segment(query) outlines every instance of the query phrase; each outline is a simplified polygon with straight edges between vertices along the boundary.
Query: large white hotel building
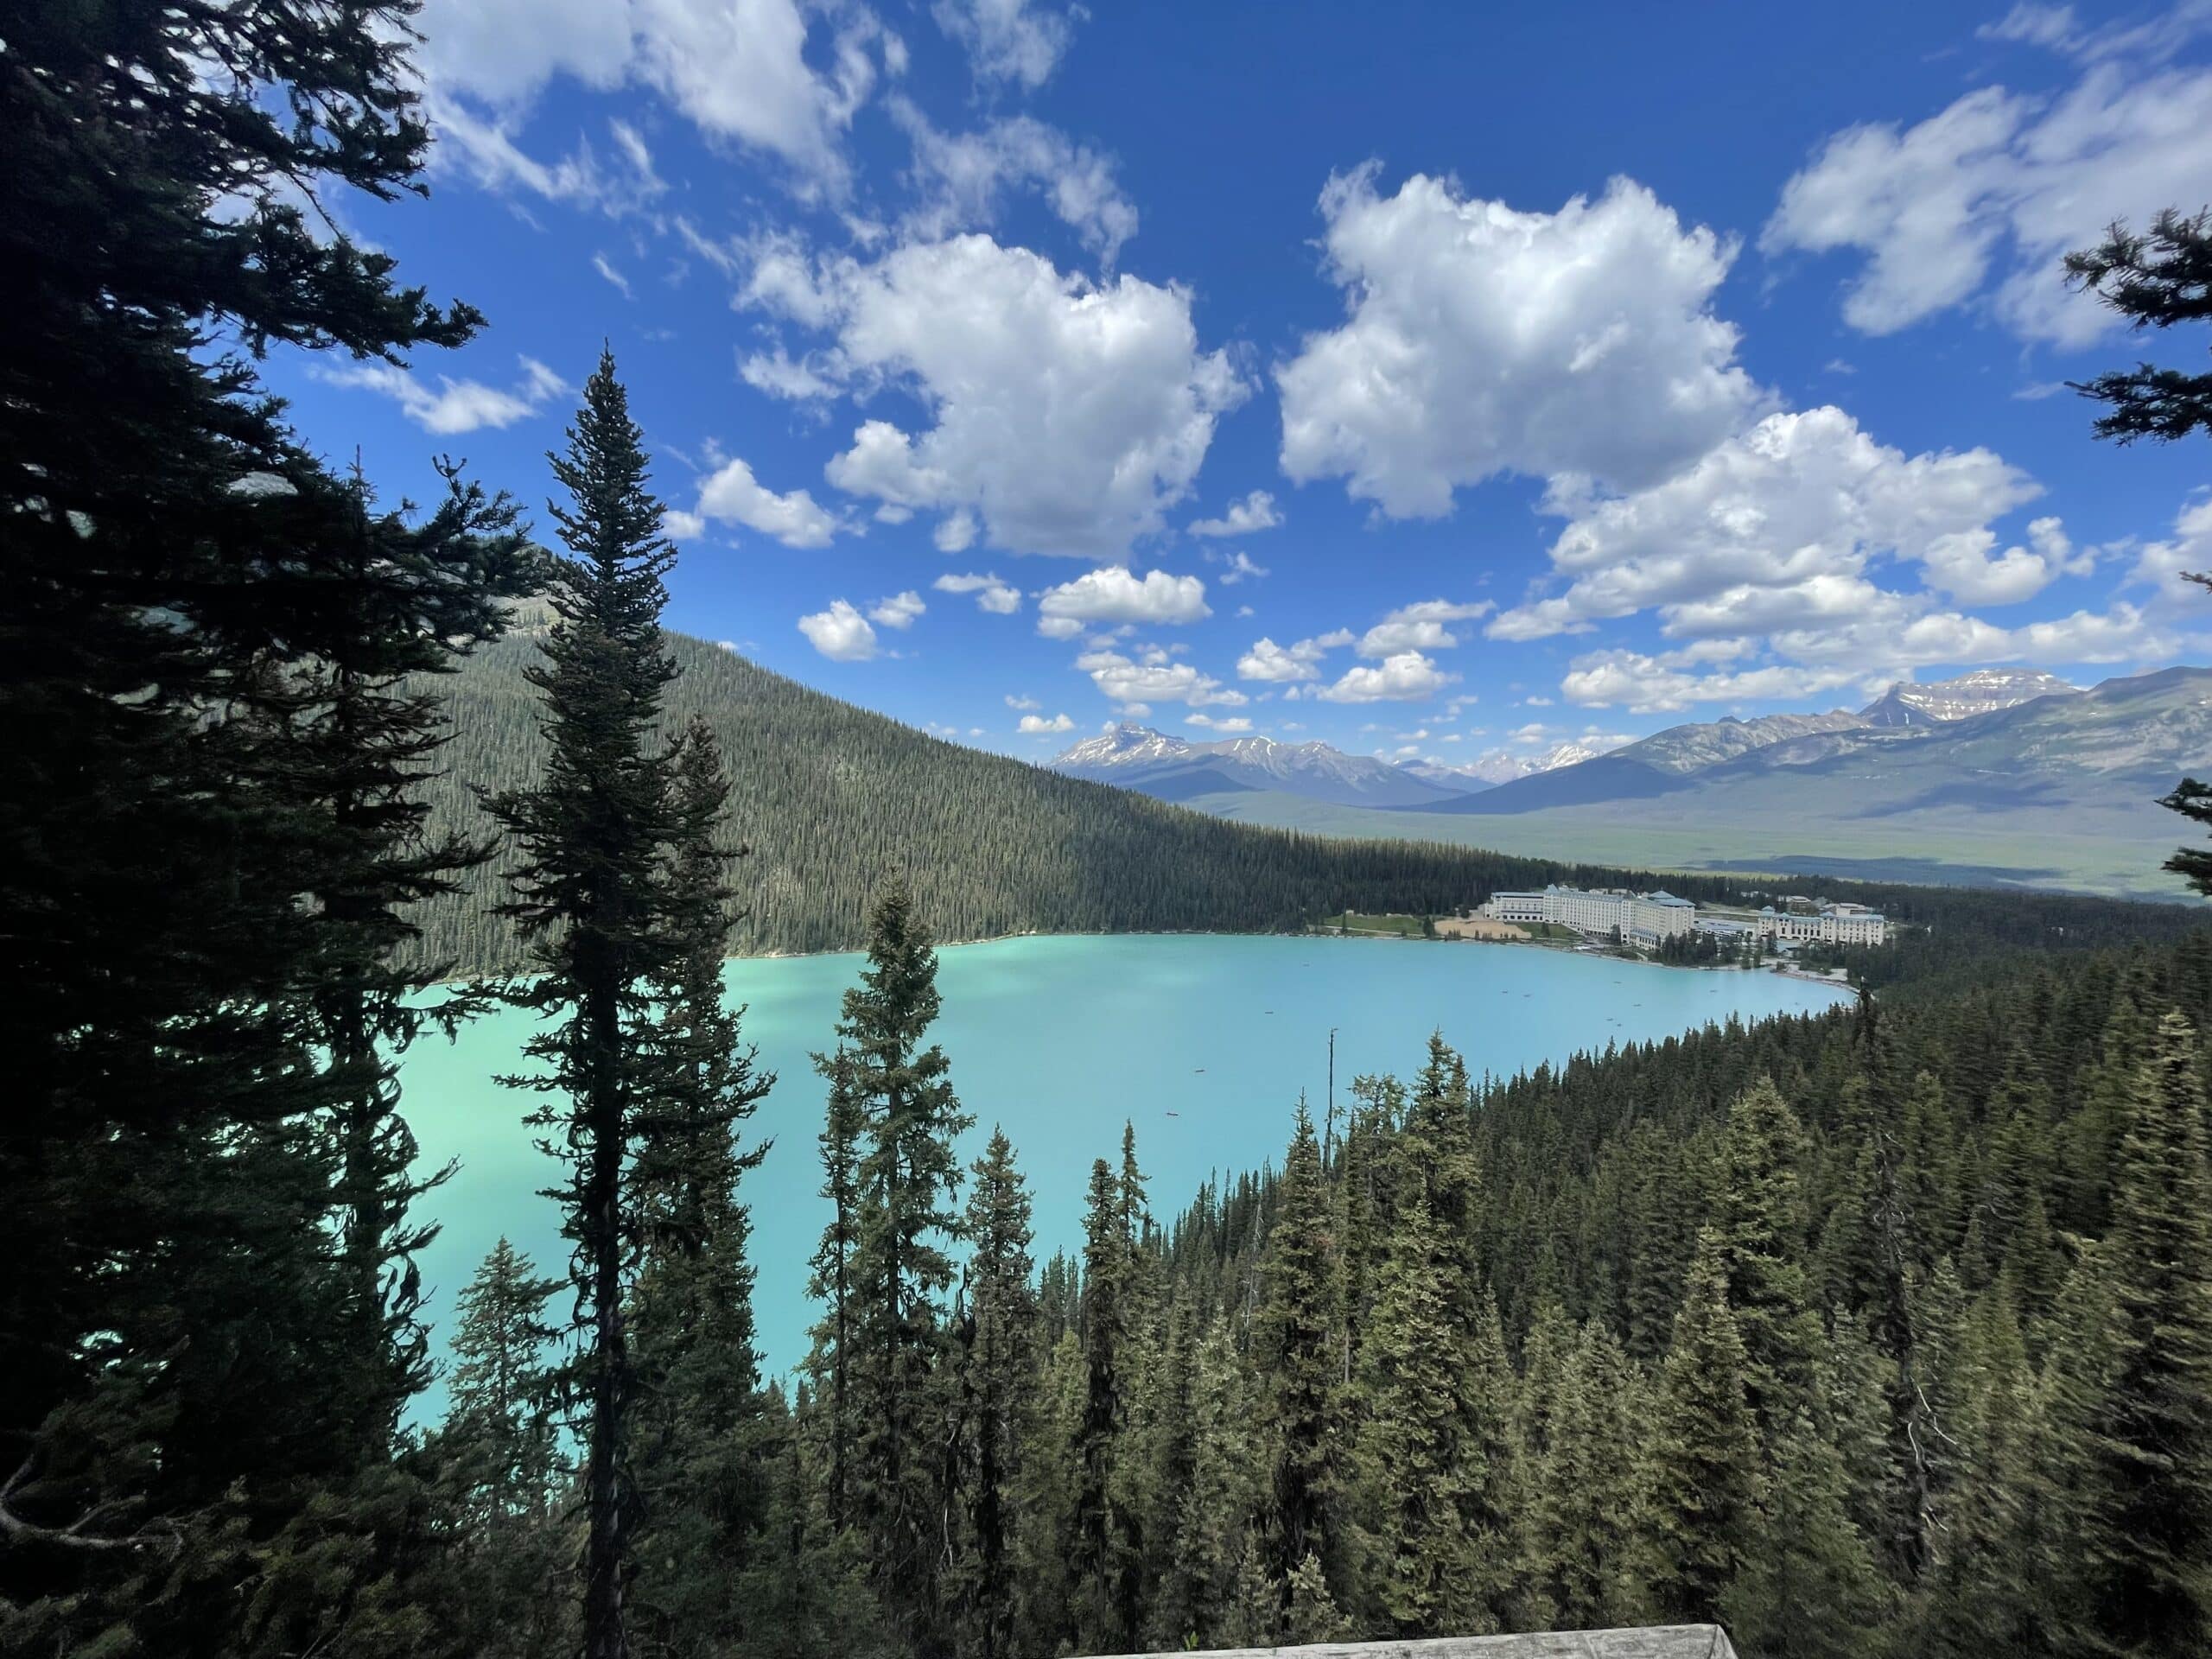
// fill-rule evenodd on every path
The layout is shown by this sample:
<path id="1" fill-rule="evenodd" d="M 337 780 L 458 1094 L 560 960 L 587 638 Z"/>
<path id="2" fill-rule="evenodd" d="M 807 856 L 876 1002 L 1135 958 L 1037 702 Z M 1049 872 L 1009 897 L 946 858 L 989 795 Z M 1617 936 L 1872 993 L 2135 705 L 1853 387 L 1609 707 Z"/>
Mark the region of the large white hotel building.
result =
<path id="1" fill-rule="evenodd" d="M 1484 914 L 1505 922 L 1548 923 L 1592 934 L 1609 935 L 1618 929 L 1624 939 L 1649 944 L 1692 932 L 1695 923 L 1695 906 L 1689 901 L 1661 891 L 1638 894 L 1624 889 L 1590 891 L 1551 886 L 1541 892 L 1495 893 L 1481 907 Z"/>
<path id="2" fill-rule="evenodd" d="M 1624 941 L 1648 945 L 1690 932 L 1700 925 L 1697 909 L 1690 901 L 1662 891 L 1640 893 L 1621 889 L 1590 891 L 1552 886 L 1540 892 L 1497 892 L 1480 906 L 1482 913 L 1501 922 L 1560 925 L 1586 934 L 1609 937 L 1617 931 Z M 1764 908 L 1755 917 L 1713 922 L 1715 931 L 1739 928 L 1779 942 L 1880 944 L 1887 940 L 1887 924 L 1881 913 L 1858 904 L 1837 903 L 1804 911 Z"/>

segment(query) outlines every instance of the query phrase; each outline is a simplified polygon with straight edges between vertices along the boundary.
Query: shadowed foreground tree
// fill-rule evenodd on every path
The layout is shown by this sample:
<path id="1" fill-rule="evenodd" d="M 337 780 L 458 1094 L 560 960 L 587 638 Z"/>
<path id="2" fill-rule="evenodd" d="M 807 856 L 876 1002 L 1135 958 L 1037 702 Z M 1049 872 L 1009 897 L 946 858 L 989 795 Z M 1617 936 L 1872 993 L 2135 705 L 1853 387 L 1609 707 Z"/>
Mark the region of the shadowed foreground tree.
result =
<path id="1" fill-rule="evenodd" d="M 2212 321 L 2212 210 L 2189 215 L 2171 207 L 2157 214 L 2148 232 L 2133 232 L 2115 222 L 2103 244 L 2069 254 L 2064 263 L 2069 283 L 2092 293 L 2139 330 L 2168 328 L 2182 323 Z M 2130 371 L 2111 371 L 2074 388 L 2108 407 L 2095 424 L 2096 435 L 2126 443 L 2144 437 L 2171 442 L 2201 429 L 2212 432 L 2212 373 L 2190 374 L 2145 363 Z"/>
<path id="2" fill-rule="evenodd" d="M 516 547 L 504 506 L 462 487 L 425 522 L 383 514 L 298 443 L 258 382 L 257 359 L 270 344 L 387 360 L 468 340 L 480 319 L 397 283 L 393 260 L 335 232 L 315 193 L 354 189 L 388 201 L 416 192 L 428 141 L 405 50 L 412 5 L 264 0 L 251 5 L 10 5 L 0 33 L 0 252 L 14 277 L 0 392 L 0 1042 L 10 1066 L 0 1163 L 0 1647 L 235 1654 L 416 1647 L 429 1627 L 406 1603 L 423 1525 L 423 1491 L 392 1459 L 397 1416 L 423 1375 L 412 1305 L 406 1137 L 378 1045 L 404 1041 L 413 1018 L 387 954 L 407 933 L 399 910 L 468 862 L 463 849 L 425 836 L 406 782 L 437 745 L 436 712 L 396 681 L 490 633 Z"/>
<path id="3" fill-rule="evenodd" d="M 670 913 L 662 858 L 680 825 L 673 796 L 675 755 L 658 736 L 663 691 L 675 674 L 658 628 L 673 550 L 659 531 L 661 508 L 648 489 L 646 457 L 610 353 L 603 353 L 552 471 L 569 499 L 550 507 L 569 555 L 556 561 L 552 602 L 556 619 L 530 682 L 541 692 L 549 759 L 540 782 L 491 800 L 491 811 L 524 851 L 509 911 L 531 944 L 536 976 L 500 987 L 501 996 L 548 1020 L 524 1050 L 543 1069 L 510 1082 L 551 1097 L 530 1120 L 562 1132 L 552 1147 L 568 1166 L 567 1183 L 554 1191 L 571 1245 L 584 1447 L 584 1651 L 588 1659 L 623 1659 L 629 1650 L 623 1601 L 634 1568 L 629 1536 L 635 1515 L 628 1427 L 638 1382 L 626 1320 L 626 1275 L 643 1236 L 630 1165 L 664 1079 L 656 995 L 676 975 L 685 943 Z"/>
<path id="4" fill-rule="evenodd" d="M 2188 216 L 2171 207 L 2158 213 L 2148 233 L 2135 233 L 2116 222 L 2098 247 L 2069 253 L 2065 262 L 2069 282 L 2092 293 L 2139 330 L 2168 328 L 2184 322 L 2212 322 L 2212 209 Z M 2126 443 L 2145 437 L 2170 442 L 2202 429 L 2212 434 L 2212 372 L 2192 374 L 2143 362 L 2132 371 L 2111 371 L 2074 389 L 2108 407 L 2094 425 L 2096 435 Z M 2187 776 L 2160 804 L 2201 824 L 2212 825 L 2212 785 Z M 2212 896 L 2212 851 L 2190 847 L 2178 850 L 2164 868 L 2183 876 L 2198 893 Z M 2212 573 L 2183 572 L 2183 579 L 2212 589 Z"/>

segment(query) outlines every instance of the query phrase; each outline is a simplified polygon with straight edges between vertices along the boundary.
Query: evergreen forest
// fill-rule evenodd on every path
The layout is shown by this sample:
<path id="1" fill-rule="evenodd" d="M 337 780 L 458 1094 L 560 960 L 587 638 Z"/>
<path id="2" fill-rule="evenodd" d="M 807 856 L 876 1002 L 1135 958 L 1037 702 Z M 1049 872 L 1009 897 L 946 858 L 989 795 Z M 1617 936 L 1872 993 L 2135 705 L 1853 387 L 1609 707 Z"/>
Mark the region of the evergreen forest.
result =
<path id="1" fill-rule="evenodd" d="M 83 1659 L 1064 1655 L 1718 1621 L 1747 1656 L 2176 1655 L 2212 1651 L 2212 937 L 2197 909 L 1863 887 L 1910 925 L 1897 944 L 1851 954 L 1858 1003 L 1479 1081 L 1443 1039 L 1320 1103 L 1285 1101 L 1280 1160 L 1196 1196 L 1153 1192 L 1131 1129 L 1092 1166 L 1081 1249 L 1039 1261 L 1019 1148 L 1001 1129 L 964 1166 L 959 1056 L 938 1045 L 936 940 L 1020 927 L 1289 927 L 1330 910 L 1444 907 L 1566 869 L 1472 853 L 1261 835 L 934 743 L 663 631 L 671 548 L 641 429 L 607 352 L 549 459 L 543 525 L 448 461 L 437 500 L 391 503 L 306 447 L 259 378 L 272 348 L 392 361 L 466 341 L 485 320 L 413 286 L 315 212 L 315 188 L 417 192 L 428 135 L 407 68 L 407 3 L 9 5 L 0 32 L 0 235 L 21 283 L 0 393 L 0 1039 L 12 1064 L 0 1169 L 0 1653 Z M 399 1065 L 410 1044 L 496 1006 L 539 1015 L 525 1075 L 486 1080 L 486 1103 L 537 1128 L 567 1259 L 493 1251 L 435 1357 L 416 1268 L 446 1174 L 417 1158 Z M 816 1061 L 824 1232 L 807 1262 L 755 1261 L 747 1218 L 761 1075 L 721 976 L 737 949 L 864 948 Z M 763 1376 L 751 1314 L 760 1274 L 804 1277 L 820 1318 L 796 1376 Z M 435 1424 L 411 1414 L 439 1363 L 449 1406 Z"/>

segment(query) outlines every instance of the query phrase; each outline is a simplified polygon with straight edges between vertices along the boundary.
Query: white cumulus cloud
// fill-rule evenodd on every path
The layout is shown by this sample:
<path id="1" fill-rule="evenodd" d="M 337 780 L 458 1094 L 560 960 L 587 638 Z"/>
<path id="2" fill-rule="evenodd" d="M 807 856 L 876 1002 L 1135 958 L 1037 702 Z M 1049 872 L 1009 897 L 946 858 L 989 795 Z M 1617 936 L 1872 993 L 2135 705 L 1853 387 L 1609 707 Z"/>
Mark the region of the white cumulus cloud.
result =
<path id="1" fill-rule="evenodd" d="M 1576 196 L 1554 213 L 1519 212 L 1498 201 L 1465 198 L 1450 181 L 1414 175 L 1391 198 L 1377 195 L 1372 168 L 1332 179 L 1322 195 L 1327 273 L 1347 291 L 1348 318 L 1341 327 L 1309 335 L 1298 355 L 1281 370 L 1283 470 L 1299 482 L 1335 475 L 1389 517 L 1439 517 L 1451 511 L 1454 490 L 1502 473 L 1588 475 L 1613 488 L 1649 485 L 1707 450 L 1766 399 L 1735 360 L 1738 332 L 1709 308 L 1735 251 L 1710 230 L 1684 226 L 1643 186 L 1617 179 L 1596 201 Z"/>
<path id="2" fill-rule="evenodd" d="M 820 654 L 835 661 L 853 662 L 868 660 L 876 655 L 877 639 L 874 628 L 855 607 L 841 598 L 823 612 L 802 615 L 797 626 Z"/>
<path id="3" fill-rule="evenodd" d="M 525 356 L 518 358 L 522 373 L 511 389 L 496 388 L 472 379 L 439 376 L 436 391 L 425 386 L 408 371 L 391 364 L 372 363 L 315 369 L 316 376 L 332 385 L 372 390 L 394 400 L 408 419 L 432 435 L 460 435 L 486 428 L 504 429 L 539 412 L 550 399 L 569 390 L 561 378 L 543 363 Z"/>
<path id="4" fill-rule="evenodd" d="M 837 183 L 844 177 L 843 134 L 880 79 L 879 60 L 896 54 L 879 21 L 866 10 L 817 8 L 796 0 L 428 0 L 416 22 L 423 38 L 417 60 L 433 92 L 432 118 L 441 139 L 461 143 L 481 176 L 504 169 L 507 179 L 547 194 L 509 134 L 545 84 L 563 74 L 597 90 L 636 84 L 660 93 L 704 134 L 779 156 L 808 180 Z M 634 165 L 639 144 L 621 146 Z"/>
<path id="5" fill-rule="evenodd" d="M 1911 456 L 1876 442 L 1842 410 L 1828 406 L 1766 417 L 1663 484 L 1621 496 L 1581 496 L 1554 488 L 1546 506 L 1570 518 L 1550 550 L 1554 569 L 1570 579 L 1566 592 L 1501 613 L 1485 632 L 1509 641 L 1586 630 L 1592 622 L 1658 607 L 1669 632 L 1735 632 L 1778 626 L 1863 601 L 1870 590 L 1862 575 L 1877 555 L 1919 563 L 1965 585 L 2018 582 L 2018 569 L 1979 575 L 1990 563 L 1972 536 L 2039 493 L 2032 480 L 1986 448 Z"/>
<path id="6" fill-rule="evenodd" d="M 1888 334 L 1943 309 L 1983 301 L 2018 336 L 2066 346 L 2084 345 L 2120 321 L 2092 296 L 2068 291 L 2060 263 L 2065 251 L 2096 244 L 2114 218 L 2142 226 L 2160 208 L 2201 207 L 2212 171 L 2212 68 L 2145 69 L 2107 57 L 2055 100 L 1991 86 L 1972 91 L 1915 126 L 1870 123 L 1835 134 L 1787 185 L 1760 241 L 1769 252 L 1853 251 L 1863 258 L 1843 297 L 1844 319 L 1861 333 Z"/>
<path id="7" fill-rule="evenodd" d="M 1058 270 L 1042 256 L 977 234 L 901 245 L 869 264 L 848 257 L 810 267 L 779 246 L 772 283 L 757 258 L 743 291 L 747 299 L 804 323 L 818 316 L 836 333 L 834 347 L 813 360 L 845 385 L 893 384 L 912 392 L 928 412 L 929 423 L 912 431 L 882 418 L 866 421 L 826 471 L 839 489 L 912 511 L 938 511 L 1011 551 L 1095 556 L 1115 555 L 1163 526 L 1165 512 L 1190 491 L 1221 416 L 1249 394 L 1224 352 L 1199 350 L 1188 292 L 1123 275 L 1103 284 Z"/>
<path id="8" fill-rule="evenodd" d="M 1022 597 L 1017 588 L 992 574 L 946 574 L 937 577 L 931 586 L 938 591 L 957 594 L 973 594 L 979 609 L 989 613 L 1011 614 L 1020 610 Z"/>
<path id="9" fill-rule="evenodd" d="M 1255 489 L 1241 499 L 1231 503 L 1224 516 L 1195 520 L 1186 527 L 1188 533 L 1195 537 L 1212 538 L 1236 537 L 1255 533 L 1279 526 L 1285 521 L 1270 492 Z"/>
<path id="10" fill-rule="evenodd" d="M 1038 610 L 1043 620 L 1061 623 L 1127 623 L 1147 626 L 1190 624 L 1211 614 L 1205 601 L 1205 584 L 1198 577 L 1153 570 L 1136 577 L 1126 567 L 1114 566 L 1093 570 L 1072 581 L 1046 589 L 1038 596 Z"/>
<path id="11" fill-rule="evenodd" d="M 1063 711 L 1048 719 L 1035 714 L 1024 715 L 1017 725 L 1019 733 L 1026 734 L 1058 734 L 1072 731 L 1075 722 Z"/>
<path id="12" fill-rule="evenodd" d="M 1459 675 L 1440 671 L 1433 660 L 1419 652 L 1409 650 L 1389 656 L 1377 664 L 1353 666 L 1334 683 L 1317 689 L 1311 694 L 1325 701 L 1358 703 L 1388 701 L 1417 701 L 1427 699 L 1459 680 Z"/>
<path id="13" fill-rule="evenodd" d="M 916 620 L 925 613 L 926 606 L 918 592 L 906 590 L 879 601 L 868 613 L 869 620 L 876 625 L 901 630 L 910 627 Z"/>
<path id="14" fill-rule="evenodd" d="M 1408 651 L 1430 651 L 1456 647 L 1461 641 L 1446 625 L 1479 619 L 1497 609 L 1494 601 L 1456 602 L 1438 599 L 1402 607 L 1389 613 L 1381 622 L 1368 629 L 1357 644 L 1360 656 L 1383 658 Z"/>
<path id="15" fill-rule="evenodd" d="M 1338 631 L 1281 645 L 1266 636 L 1259 639 L 1238 660 L 1237 671 L 1241 678 L 1261 682 L 1289 683 L 1309 681 L 1319 678 L 1319 664 L 1328 651 L 1353 643 L 1353 637 L 1349 631 Z"/>
<path id="16" fill-rule="evenodd" d="M 2147 543 L 2141 550 L 2131 571 L 2131 580 L 2155 588 L 2165 600 L 2201 603 L 2208 598 L 2204 585 L 2187 580 L 2188 575 L 2212 571 L 2212 493 L 2202 493 L 2187 502 L 2176 517 L 2173 537 Z"/>
<path id="17" fill-rule="evenodd" d="M 1249 701 L 1244 694 L 1225 686 L 1189 664 L 1154 658 L 1141 662 L 1114 650 L 1089 652 L 1077 659 L 1076 668 L 1088 674 L 1102 693 L 1115 702 L 1128 705 L 1175 702 L 1193 707 L 1243 706 Z"/>
<path id="18" fill-rule="evenodd" d="M 725 461 L 702 482 L 695 513 L 685 516 L 690 522 L 709 520 L 740 525 L 793 548 L 810 549 L 828 546 L 842 527 L 838 520 L 803 489 L 780 493 L 760 485 L 747 461 L 734 457 Z"/>

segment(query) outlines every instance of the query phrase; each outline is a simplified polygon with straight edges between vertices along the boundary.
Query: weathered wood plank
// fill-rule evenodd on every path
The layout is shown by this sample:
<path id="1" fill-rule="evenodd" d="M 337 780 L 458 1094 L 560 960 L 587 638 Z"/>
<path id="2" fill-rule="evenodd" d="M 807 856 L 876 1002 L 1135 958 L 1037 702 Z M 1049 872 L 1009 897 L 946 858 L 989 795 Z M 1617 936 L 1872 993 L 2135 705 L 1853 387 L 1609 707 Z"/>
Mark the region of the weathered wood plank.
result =
<path id="1" fill-rule="evenodd" d="M 1715 1625 L 1691 1625 L 1431 1639 L 1317 1644 L 1291 1647 L 1211 1650 L 1198 1655 L 1102 1656 L 1099 1659 L 1738 1659 L 1725 1631 Z"/>

